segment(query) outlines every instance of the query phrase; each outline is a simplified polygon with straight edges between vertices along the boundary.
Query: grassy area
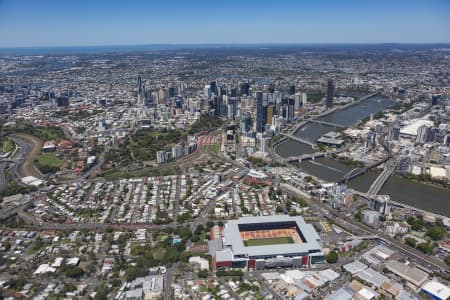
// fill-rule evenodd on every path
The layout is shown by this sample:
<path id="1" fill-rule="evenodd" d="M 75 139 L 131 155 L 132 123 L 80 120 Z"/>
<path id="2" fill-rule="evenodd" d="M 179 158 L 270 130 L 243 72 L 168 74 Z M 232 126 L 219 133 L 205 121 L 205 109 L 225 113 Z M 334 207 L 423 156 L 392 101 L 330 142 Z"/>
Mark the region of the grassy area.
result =
<path id="1" fill-rule="evenodd" d="M 32 186 L 26 186 L 20 185 L 14 182 L 11 182 L 7 184 L 6 188 L 2 191 L 0 193 L 0 199 L 3 197 L 5 197 L 13 195 L 20 193 L 25 193 L 36 190 L 36 187 Z"/>
<path id="2" fill-rule="evenodd" d="M 146 129 L 140 129 L 128 137 L 123 146 L 119 149 L 112 149 L 106 153 L 105 160 L 125 165 L 133 161 L 150 161 L 156 159 L 156 152 L 162 150 L 170 151 L 171 147 L 180 141 L 185 134 L 185 133 L 177 131 L 158 131 Z"/>
<path id="3" fill-rule="evenodd" d="M 0 142 L 0 153 L 4 153 L 12 151 L 15 147 L 14 143 L 12 141 L 8 140 L 4 140 Z"/>
<path id="4" fill-rule="evenodd" d="M 220 151 L 220 149 L 221 145 L 219 144 L 216 144 L 212 145 L 212 149 L 214 153 L 215 152 L 217 155 Z"/>
<path id="5" fill-rule="evenodd" d="M 192 134 L 200 132 L 205 130 L 209 130 L 213 129 L 218 128 L 224 124 L 224 120 L 223 122 L 220 118 L 213 117 L 206 115 L 202 115 L 191 127 L 189 131 L 190 134 Z"/>
<path id="6" fill-rule="evenodd" d="M 5 129 L 6 133 L 23 133 L 32 135 L 40 139 L 45 141 L 50 140 L 56 140 L 64 138 L 64 133 L 61 128 L 57 127 L 34 126 L 28 123 L 23 122 L 19 122 L 16 127 L 12 128 Z"/>
<path id="7" fill-rule="evenodd" d="M 290 237 L 278 237 L 274 238 L 266 238 L 252 239 L 244 241 L 244 246 L 263 246 L 268 245 L 287 244 L 293 244 L 294 242 L 292 238 Z"/>
<path id="8" fill-rule="evenodd" d="M 44 153 L 37 157 L 36 160 L 37 167 L 39 168 L 42 173 L 46 173 L 55 172 L 59 170 L 65 163 L 65 161 L 56 156 L 56 153 L 52 152 L 48 153 Z"/>

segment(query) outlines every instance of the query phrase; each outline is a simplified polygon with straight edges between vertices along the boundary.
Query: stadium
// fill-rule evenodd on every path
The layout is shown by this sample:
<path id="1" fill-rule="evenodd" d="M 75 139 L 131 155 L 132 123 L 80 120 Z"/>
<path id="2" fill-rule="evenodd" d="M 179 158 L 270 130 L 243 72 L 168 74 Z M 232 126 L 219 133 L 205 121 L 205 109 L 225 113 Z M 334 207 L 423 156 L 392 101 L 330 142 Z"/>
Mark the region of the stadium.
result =
<path id="1" fill-rule="evenodd" d="M 220 237 L 210 242 L 210 252 L 215 258 L 215 266 L 219 268 L 222 267 L 232 267 L 258 269 L 281 267 L 300 267 L 323 262 L 323 256 L 319 242 L 321 239 L 311 224 L 307 224 L 301 216 L 275 215 L 277 216 L 270 216 L 246 217 L 227 222 L 224 227 Z"/>

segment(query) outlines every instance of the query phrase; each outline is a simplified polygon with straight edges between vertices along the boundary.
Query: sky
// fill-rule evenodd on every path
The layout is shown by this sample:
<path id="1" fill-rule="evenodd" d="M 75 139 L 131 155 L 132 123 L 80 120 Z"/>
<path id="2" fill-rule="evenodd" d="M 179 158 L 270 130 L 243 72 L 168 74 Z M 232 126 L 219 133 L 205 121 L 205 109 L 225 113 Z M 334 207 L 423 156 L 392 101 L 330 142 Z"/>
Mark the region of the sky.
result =
<path id="1" fill-rule="evenodd" d="M 166 0 L 162 1 L 142 0 L 0 0 L 0 48 L 15 47 L 34 47 L 161 44 L 298 43 L 302 44 L 315 43 L 450 43 L 450 0 L 248 0 Z"/>

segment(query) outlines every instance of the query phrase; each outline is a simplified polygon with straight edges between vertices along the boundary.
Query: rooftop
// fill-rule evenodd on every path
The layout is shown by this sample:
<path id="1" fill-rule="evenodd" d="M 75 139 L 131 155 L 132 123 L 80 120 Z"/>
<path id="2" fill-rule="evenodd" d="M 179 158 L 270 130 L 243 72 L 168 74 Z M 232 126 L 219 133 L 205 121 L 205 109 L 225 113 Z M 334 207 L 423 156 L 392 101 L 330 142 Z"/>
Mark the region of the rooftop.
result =
<path id="1" fill-rule="evenodd" d="M 408 265 L 406 265 L 398 261 L 394 260 L 391 260 L 386 262 L 386 266 L 389 270 L 408 281 L 412 283 L 416 286 L 420 286 L 426 281 L 428 277 L 427 273 L 416 268 Z"/>
<path id="2" fill-rule="evenodd" d="M 311 224 L 307 224 L 301 216 L 297 216 L 293 217 L 285 215 L 276 215 L 274 216 L 244 217 L 237 220 L 233 220 L 226 223 L 223 233 L 223 242 L 224 246 L 231 246 L 234 255 L 263 256 L 267 256 L 289 254 L 300 254 L 320 251 L 321 247 L 319 243 L 320 238 L 319 236 Z M 295 222 L 298 228 L 301 232 L 306 242 L 302 243 L 269 245 L 261 246 L 245 246 L 241 238 L 239 228 L 240 224 L 276 223 L 277 223 L 280 222 Z"/>

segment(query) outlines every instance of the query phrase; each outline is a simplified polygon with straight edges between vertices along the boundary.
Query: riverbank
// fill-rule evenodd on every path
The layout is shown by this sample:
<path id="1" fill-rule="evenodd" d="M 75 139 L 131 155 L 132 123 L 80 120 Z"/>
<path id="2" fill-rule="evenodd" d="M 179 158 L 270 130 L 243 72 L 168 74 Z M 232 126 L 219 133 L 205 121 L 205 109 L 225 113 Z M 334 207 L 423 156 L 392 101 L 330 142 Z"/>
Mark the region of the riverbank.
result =
<path id="1" fill-rule="evenodd" d="M 445 189 L 450 191 L 450 182 L 442 181 L 438 180 L 434 180 L 428 175 L 416 175 L 410 173 L 400 176 L 407 180 L 413 181 L 422 184 L 426 184 L 434 187 L 439 188 Z"/>
<path id="2" fill-rule="evenodd" d="M 371 115 L 391 106 L 395 104 L 393 101 L 387 98 L 379 96 L 374 96 L 352 104 L 352 105 L 344 108 L 336 109 L 316 118 L 320 121 L 330 124 L 338 124 L 341 126 L 348 127 Z M 336 126 L 302 121 L 294 127 L 296 131 L 292 134 L 300 139 L 316 143 L 317 139 L 326 133 L 337 130 Z M 279 155 L 283 157 L 296 156 L 300 156 L 304 154 L 310 154 L 314 152 L 314 149 L 310 146 L 291 139 L 289 139 L 274 146 L 274 151 Z"/>

